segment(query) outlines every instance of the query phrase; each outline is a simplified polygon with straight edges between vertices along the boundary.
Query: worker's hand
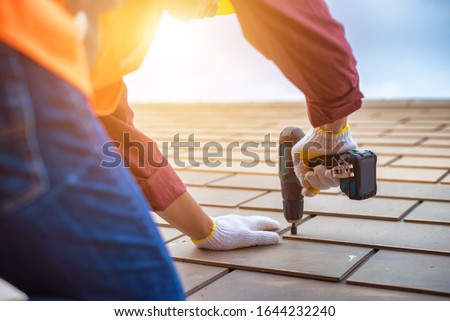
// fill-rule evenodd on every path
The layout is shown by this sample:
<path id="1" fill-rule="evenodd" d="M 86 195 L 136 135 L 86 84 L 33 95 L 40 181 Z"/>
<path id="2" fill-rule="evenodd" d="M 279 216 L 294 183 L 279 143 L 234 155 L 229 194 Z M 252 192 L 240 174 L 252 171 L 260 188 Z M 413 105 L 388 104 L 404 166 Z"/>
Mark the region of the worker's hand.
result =
<path id="1" fill-rule="evenodd" d="M 231 214 L 231 215 L 220 216 L 216 218 L 212 218 L 213 222 L 213 227 L 211 233 L 206 237 L 200 240 L 192 240 L 197 247 L 212 250 L 229 250 L 246 247 L 261 245 L 266 245 L 277 244 L 280 240 L 278 233 L 269 231 L 278 229 L 280 226 L 278 222 L 272 219 L 262 216 L 243 216 Z"/>
<path id="2" fill-rule="evenodd" d="M 165 8 L 170 15 L 178 19 L 182 20 L 195 19 L 216 16 L 219 8 L 219 0 L 165 0 Z"/>
<path id="3" fill-rule="evenodd" d="M 333 177 L 331 171 L 322 165 L 314 167 L 313 169 L 309 168 L 309 160 L 320 156 L 342 154 L 346 152 L 357 148 L 357 144 L 352 137 L 350 132 L 350 128 L 347 124 L 340 133 L 334 134 L 325 131 L 319 128 L 312 128 L 292 149 L 292 155 L 294 162 L 294 169 L 296 174 L 300 181 L 303 188 L 302 192 L 304 196 L 312 197 L 319 193 L 320 191 L 339 186 L 341 179 Z"/>

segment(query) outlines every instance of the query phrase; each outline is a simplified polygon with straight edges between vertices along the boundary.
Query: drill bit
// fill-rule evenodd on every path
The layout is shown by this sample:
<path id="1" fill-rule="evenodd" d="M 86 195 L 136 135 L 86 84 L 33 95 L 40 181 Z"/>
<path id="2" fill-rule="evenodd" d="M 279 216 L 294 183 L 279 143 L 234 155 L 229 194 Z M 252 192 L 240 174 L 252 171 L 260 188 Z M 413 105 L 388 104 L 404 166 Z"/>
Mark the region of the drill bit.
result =
<path id="1" fill-rule="evenodd" d="M 291 228 L 291 234 L 293 235 L 297 235 L 297 225 L 294 221 L 294 223 L 292 223 Z"/>

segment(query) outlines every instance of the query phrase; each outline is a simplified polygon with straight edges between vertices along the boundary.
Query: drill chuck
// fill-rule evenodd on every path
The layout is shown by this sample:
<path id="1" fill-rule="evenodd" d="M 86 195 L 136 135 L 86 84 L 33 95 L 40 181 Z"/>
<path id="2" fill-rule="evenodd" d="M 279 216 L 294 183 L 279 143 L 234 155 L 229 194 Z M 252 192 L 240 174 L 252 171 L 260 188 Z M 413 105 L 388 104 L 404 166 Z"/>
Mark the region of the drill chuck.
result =
<path id="1" fill-rule="evenodd" d="M 281 189 L 283 201 L 283 211 L 285 219 L 292 224 L 291 233 L 293 234 L 297 234 L 296 224 L 299 223 L 303 215 L 304 198 L 302 194 L 302 187 L 294 171 L 294 161 L 291 152 L 293 146 L 305 135 L 301 129 L 293 127 L 288 127 L 280 133 L 279 146 L 279 176 L 281 185 Z"/>

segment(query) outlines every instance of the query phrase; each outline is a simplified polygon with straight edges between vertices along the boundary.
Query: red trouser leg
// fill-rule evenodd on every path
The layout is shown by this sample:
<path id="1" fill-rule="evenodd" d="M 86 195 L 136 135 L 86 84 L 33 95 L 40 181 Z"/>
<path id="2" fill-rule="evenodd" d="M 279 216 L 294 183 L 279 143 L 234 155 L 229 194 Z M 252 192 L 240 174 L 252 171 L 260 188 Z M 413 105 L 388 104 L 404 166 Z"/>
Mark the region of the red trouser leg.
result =
<path id="1" fill-rule="evenodd" d="M 315 128 L 347 116 L 361 107 L 363 96 L 359 89 L 359 79 L 354 58 L 350 46 L 346 41 L 343 26 L 332 18 L 326 5 L 323 0 L 232 0 L 233 4 L 244 34 L 248 41 L 258 50 L 269 59 L 273 61 L 290 81 L 294 84 L 305 94 L 310 122 Z"/>
<path id="2" fill-rule="evenodd" d="M 134 127 L 133 120 L 133 112 L 129 106 L 127 100 L 126 89 L 116 111 L 111 115 L 99 117 L 112 140 L 120 144 L 119 150 L 127 167 L 129 167 L 154 211 L 160 211 L 164 210 L 174 201 L 186 191 L 186 187 L 160 151 L 156 143 L 140 131 Z"/>

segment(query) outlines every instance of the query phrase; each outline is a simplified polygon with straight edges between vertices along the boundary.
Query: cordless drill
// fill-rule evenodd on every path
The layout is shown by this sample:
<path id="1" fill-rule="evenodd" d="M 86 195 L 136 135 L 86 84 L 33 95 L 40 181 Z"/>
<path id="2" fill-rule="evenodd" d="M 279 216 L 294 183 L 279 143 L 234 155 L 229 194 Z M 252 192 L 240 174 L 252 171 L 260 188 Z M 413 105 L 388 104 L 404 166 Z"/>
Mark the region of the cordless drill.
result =
<path id="1" fill-rule="evenodd" d="M 323 165 L 330 169 L 333 176 L 340 179 L 340 188 L 351 200 L 361 200 L 369 198 L 375 195 L 377 190 L 376 181 L 376 154 L 370 151 L 364 151 L 352 150 L 343 154 L 322 156 L 312 159 L 308 161 L 308 166 L 311 170 L 316 166 Z M 294 163 L 291 153 L 292 147 L 305 136 L 301 129 L 293 127 L 286 127 L 280 135 L 279 144 L 279 174 L 283 203 L 283 212 L 286 220 L 292 224 L 291 229 L 291 234 L 297 234 L 297 225 L 303 216 L 304 198 L 302 194 L 302 186 L 294 171 Z"/>

